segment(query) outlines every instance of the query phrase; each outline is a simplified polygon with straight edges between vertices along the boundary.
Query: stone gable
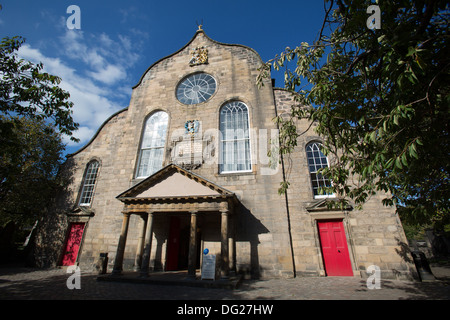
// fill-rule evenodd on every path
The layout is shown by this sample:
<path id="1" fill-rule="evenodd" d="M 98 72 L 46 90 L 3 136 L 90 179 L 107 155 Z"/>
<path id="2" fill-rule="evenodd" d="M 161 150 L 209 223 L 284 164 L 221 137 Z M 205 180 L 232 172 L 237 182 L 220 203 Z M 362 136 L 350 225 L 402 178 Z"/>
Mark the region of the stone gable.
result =
<path id="1" fill-rule="evenodd" d="M 374 196 L 361 211 L 350 208 L 338 211 L 330 211 L 323 205 L 324 199 L 314 199 L 305 148 L 309 142 L 322 139 L 313 132 L 314 125 L 305 120 L 298 120 L 298 130 L 306 133 L 299 137 L 298 146 L 294 153 L 283 158 L 281 163 L 268 157 L 267 152 L 276 142 L 278 131 L 273 119 L 278 114 L 288 115 L 294 99 L 288 91 L 272 87 L 269 79 L 261 89 L 256 86 L 256 79 L 262 62 L 255 50 L 244 46 L 224 44 L 211 39 L 200 29 L 189 42 L 178 51 L 157 61 L 146 70 L 140 80 L 133 88 L 129 106 L 109 118 L 85 147 L 69 157 L 68 166 L 73 177 L 67 202 L 57 209 L 67 214 L 59 228 L 67 230 L 74 221 L 86 223 L 80 249 L 76 262 L 83 268 L 94 268 L 100 253 L 108 253 L 111 268 L 120 259 L 124 269 L 140 268 L 149 204 L 143 212 L 136 209 L 124 220 L 124 204 L 116 197 L 146 181 L 136 177 L 145 121 L 157 111 L 164 111 L 169 115 L 161 168 L 174 164 L 202 179 L 196 180 L 175 170 L 132 196 L 142 199 L 180 197 L 188 199 L 177 203 L 157 202 L 158 213 L 152 215 L 151 244 L 149 266 L 151 270 L 163 270 L 172 263 L 170 241 L 174 229 L 177 224 L 180 240 L 190 242 L 189 258 L 194 250 L 208 248 L 211 253 L 220 256 L 225 248 L 230 269 L 256 277 L 282 277 L 327 275 L 317 222 L 332 220 L 339 221 L 345 234 L 352 274 L 363 277 L 369 265 L 378 265 L 384 274 L 390 277 L 411 275 L 410 255 L 403 250 L 406 242 L 400 221 L 393 208 L 382 207 L 380 195 Z M 250 136 L 251 169 L 245 172 L 221 173 L 219 169 L 220 139 L 220 109 L 229 101 L 240 101 L 247 107 Z M 187 76 L 201 72 L 211 75 L 216 80 L 216 90 L 208 100 L 194 105 L 182 104 L 176 97 L 176 87 Z M 100 162 L 100 167 L 88 216 L 85 210 L 75 210 L 81 189 L 87 164 L 94 159 Z M 214 203 L 214 197 L 224 194 L 199 180 L 206 181 L 227 191 L 237 200 L 231 205 L 228 198 Z M 194 220 L 199 235 L 194 244 L 183 234 L 191 226 Z M 65 238 L 59 235 L 53 256 L 62 255 Z M 287 179 L 291 184 L 286 195 L 277 194 L 282 180 Z M 197 121 L 197 132 L 187 133 L 186 126 L 189 121 Z M 207 59 L 192 56 L 200 51 L 207 54 Z M 222 214 L 231 208 L 229 220 L 224 220 Z M 195 202 L 195 196 L 206 196 L 203 202 Z M 126 243 L 120 242 L 126 226 Z M 224 243 L 223 231 L 230 245 Z M 55 258 L 53 263 L 58 264 L 62 258 Z M 189 210 L 195 210 L 195 216 L 190 216 Z"/>

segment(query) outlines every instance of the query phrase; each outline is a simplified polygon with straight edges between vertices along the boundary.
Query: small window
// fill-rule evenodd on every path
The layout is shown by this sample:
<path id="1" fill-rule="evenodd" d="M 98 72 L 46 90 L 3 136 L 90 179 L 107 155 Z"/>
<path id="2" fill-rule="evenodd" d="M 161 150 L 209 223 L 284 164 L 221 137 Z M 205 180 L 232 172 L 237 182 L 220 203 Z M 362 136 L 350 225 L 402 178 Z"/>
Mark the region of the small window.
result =
<path id="1" fill-rule="evenodd" d="M 162 168 L 164 157 L 164 150 L 166 139 L 166 135 L 168 123 L 168 113 L 159 110 L 149 117 L 146 122 L 142 139 L 139 158 L 139 163 L 137 171 L 137 178 L 144 178 L 149 176 Z"/>
<path id="2" fill-rule="evenodd" d="M 100 166 L 98 161 L 93 161 L 88 164 L 85 172 L 83 184 L 81 191 L 81 194 L 79 204 L 81 206 L 90 206 L 92 201 L 93 196 L 97 177 L 98 173 L 99 167 Z"/>
<path id="3" fill-rule="evenodd" d="M 319 189 L 323 187 L 331 187 L 331 180 L 324 176 L 318 172 L 320 169 L 328 167 L 328 160 L 321 150 L 322 145 L 317 142 L 312 142 L 306 146 L 307 159 L 308 163 L 313 192 L 315 198 L 321 198 L 333 196 L 333 194 L 325 193 L 320 194 Z"/>
<path id="4" fill-rule="evenodd" d="M 223 106 L 220 111 L 220 135 L 221 139 L 220 144 L 221 149 L 219 163 L 219 173 L 246 172 L 251 171 L 251 158 L 250 143 L 249 120 L 248 108 L 245 104 L 239 101 L 233 101 Z"/>

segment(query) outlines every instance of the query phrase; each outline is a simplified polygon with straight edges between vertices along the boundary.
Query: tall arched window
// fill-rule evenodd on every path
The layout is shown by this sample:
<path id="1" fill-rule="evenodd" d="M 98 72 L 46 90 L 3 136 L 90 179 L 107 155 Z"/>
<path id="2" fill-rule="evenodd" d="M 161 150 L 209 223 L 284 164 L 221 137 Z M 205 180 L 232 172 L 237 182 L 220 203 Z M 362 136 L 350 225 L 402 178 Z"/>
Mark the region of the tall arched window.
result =
<path id="1" fill-rule="evenodd" d="M 162 168 L 164 152 L 168 122 L 168 113 L 159 110 L 149 117 L 146 121 L 141 144 L 139 158 L 139 163 L 137 173 L 137 178 L 143 178 L 149 176 Z"/>
<path id="2" fill-rule="evenodd" d="M 219 172 L 222 173 L 251 171 L 251 158 L 250 143 L 249 120 L 248 108 L 245 104 L 239 101 L 232 101 L 223 106 L 220 111 L 220 130 L 221 136 L 220 147 L 221 149 L 219 163 Z"/>
<path id="3" fill-rule="evenodd" d="M 320 198 L 332 196 L 332 194 L 322 193 L 318 192 L 321 187 L 331 187 L 331 180 L 324 176 L 320 173 L 318 173 L 319 169 L 328 167 L 328 160 L 321 150 L 322 145 L 317 142 L 311 142 L 306 147 L 307 158 L 308 164 L 314 196 L 316 198 Z"/>
<path id="4" fill-rule="evenodd" d="M 89 163 L 86 168 L 83 181 L 83 185 L 81 189 L 81 194 L 79 200 L 79 206 L 90 206 L 92 201 L 93 196 L 98 172 L 100 165 L 98 161 L 94 160 Z"/>

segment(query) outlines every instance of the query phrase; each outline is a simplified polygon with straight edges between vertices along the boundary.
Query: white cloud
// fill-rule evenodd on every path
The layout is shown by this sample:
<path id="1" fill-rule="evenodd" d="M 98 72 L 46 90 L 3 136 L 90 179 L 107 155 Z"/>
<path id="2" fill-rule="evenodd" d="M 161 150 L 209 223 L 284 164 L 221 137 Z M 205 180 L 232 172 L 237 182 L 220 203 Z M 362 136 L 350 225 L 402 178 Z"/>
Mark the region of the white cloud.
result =
<path id="1" fill-rule="evenodd" d="M 86 127 L 82 127 L 80 126 L 77 131 L 73 133 L 77 138 L 84 142 L 84 143 L 80 144 L 82 145 L 86 144 L 86 142 L 90 141 L 96 132 L 97 131 L 92 128 Z M 64 135 L 63 138 L 63 143 L 67 144 L 69 147 L 72 146 L 77 146 L 78 144 L 71 141 L 69 137 Z"/>
<path id="2" fill-rule="evenodd" d="M 20 48 L 19 53 L 20 57 L 35 63 L 42 62 L 44 66 L 44 71 L 59 76 L 62 80 L 59 86 L 70 93 L 70 101 L 74 102 L 73 116 L 75 121 L 90 126 L 100 126 L 105 119 L 111 114 L 122 107 L 107 98 L 109 96 L 112 89 L 97 86 L 91 79 L 82 76 L 74 69 L 68 66 L 58 58 L 45 57 L 39 50 L 31 48 L 27 43 Z"/>
<path id="3" fill-rule="evenodd" d="M 71 30 L 65 29 L 62 36 L 54 38 L 46 43 L 45 48 L 48 53 L 50 43 L 57 48 L 49 55 L 41 49 L 25 44 L 19 49 L 19 57 L 37 63 L 42 62 L 44 66 L 44 71 L 58 76 L 62 79 L 60 87 L 70 93 L 70 101 L 74 102 L 73 113 L 74 121 L 80 124 L 79 130 L 73 135 L 81 140 L 77 145 L 64 136 L 64 141 L 71 147 L 82 147 L 90 140 L 104 121 L 115 112 L 127 106 L 131 95 L 131 86 L 135 83 L 130 83 L 128 72 L 141 57 L 136 50 L 141 47 L 143 38 L 131 33 L 132 38 L 122 35 L 117 35 L 117 40 L 112 39 L 110 35 L 103 33 L 98 35 L 92 34 L 86 34 L 81 30 Z"/>
<path id="4" fill-rule="evenodd" d="M 70 146 L 78 145 L 80 147 L 86 144 L 93 136 L 102 123 L 115 112 L 125 107 L 124 102 L 130 98 L 130 91 L 124 89 L 125 85 L 121 84 L 121 80 L 126 78 L 126 70 L 115 65 L 105 63 L 106 59 L 99 54 L 99 51 L 87 50 L 83 52 L 82 59 L 87 61 L 90 57 L 97 58 L 88 65 L 89 68 L 83 72 L 70 65 L 67 61 L 63 61 L 64 56 L 60 57 L 51 57 L 44 55 L 41 51 L 26 44 L 24 44 L 20 49 L 18 53 L 19 57 L 36 63 L 42 62 L 44 66 L 44 72 L 59 76 L 62 80 L 59 86 L 70 93 L 70 101 L 74 102 L 73 113 L 74 121 L 79 123 L 80 127 L 78 131 L 74 132 L 74 136 L 80 139 L 80 143 L 75 144 L 66 137 L 63 140 Z M 75 41 L 70 49 L 86 49 L 82 43 Z M 86 67 L 82 66 L 79 69 Z"/>
<path id="5" fill-rule="evenodd" d="M 81 61 L 94 70 L 90 75 L 96 80 L 110 84 L 115 80 L 124 77 L 126 68 L 133 66 L 137 62 L 140 57 L 134 50 L 131 39 L 123 35 L 118 34 L 118 41 L 112 40 L 107 34 L 103 33 L 97 36 L 91 35 L 85 37 L 83 31 L 77 30 L 66 30 L 64 34 L 60 39 L 62 46 L 61 48 L 64 55 L 74 60 Z M 106 82 L 105 76 L 112 74 L 114 77 Z"/>
<path id="6" fill-rule="evenodd" d="M 88 66 L 90 67 L 99 68 L 103 67 L 106 63 L 105 58 L 98 53 L 100 47 L 93 46 L 89 46 L 86 41 L 84 37 L 83 31 L 79 30 L 67 30 L 62 37 L 60 37 L 62 53 L 66 56 L 74 60 L 80 60 Z"/>
<path id="7" fill-rule="evenodd" d="M 124 78 L 126 76 L 126 72 L 121 68 L 117 66 L 111 64 L 106 66 L 106 67 L 95 72 L 89 72 L 89 75 L 96 80 L 107 84 L 112 84 L 119 80 Z"/>

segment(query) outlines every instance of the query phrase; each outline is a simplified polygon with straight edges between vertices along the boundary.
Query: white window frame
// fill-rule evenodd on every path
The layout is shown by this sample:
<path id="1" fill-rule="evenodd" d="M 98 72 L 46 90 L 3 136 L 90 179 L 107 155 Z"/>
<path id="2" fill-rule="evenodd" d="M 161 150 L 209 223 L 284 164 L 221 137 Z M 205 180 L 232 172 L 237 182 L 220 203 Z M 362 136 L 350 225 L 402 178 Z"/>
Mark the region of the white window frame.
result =
<path id="1" fill-rule="evenodd" d="M 252 152 L 250 126 L 250 111 L 247 105 L 241 101 L 237 100 L 229 102 L 225 104 L 220 108 L 219 115 L 220 146 L 219 163 L 219 174 L 233 174 L 250 173 L 253 171 L 252 160 Z M 246 123 L 247 135 L 243 137 L 239 138 L 234 133 L 232 139 L 224 139 L 224 134 L 228 129 L 223 130 L 222 125 L 222 111 L 227 107 L 231 113 L 236 112 L 230 108 L 241 109 L 237 112 L 242 112 L 244 107 L 246 114 Z M 224 170 L 225 164 L 224 149 L 224 145 L 229 142 L 234 143 L 243 142 L 248 144 L 248 160 L 246 155 L 244 155 L 244 163 L 232 163 L 233 167 L 237 165 L 242 164 L 249 167 L 248 169 L 238 170 Z M 237 124 L 233 124 L 233 128 L 231 130 L 235 131 L 239 130 L 243 130 L 246 128 L 236 128 Z"/>
<path id="2" fill-rule="evenodd" d="M 315 189 L 313 183 L 313 179 L 312 175 L 315 174 L 316 176 L 316 181 L 320 181 L 317 178 L 318 171 L 315 167 L 316 171 L 311 171 L 311 167 L 309 162 L 310 158 L 308 155 L 308 150 L 312 145 L 316 145 L 320 153 L 319 157 L 321 158 L 325 158 L 326 160 L 326 166 L 329 167 L 329 162 L 328 158 L 320 149 L 321 145 L 323 144 L 317 141 L 312 141 L 307 144 L 305 148 L 307 164 L 308 168 L 310 181 L 314 199 L 334 198 L 335 194 L 334 193 L 330 194 L 317 194 L 313 191 L 317 190 L 317 193 L 318 193 L 318 189 L 322 187 L 323 186 L 319 186 L 319 187 Z M 314 151 L 316 150 L 311 150 L 313 154 L 313 158 L 311 159 L 314 161 L 314 165 L 316 168 L 316 159 L 314 156 Z M 331 185 L 333 184 L 332 183 L 331 179 L 328 179 L 323 177 L 322 180 L 328 180 L 330 184 Z"/>
<path id="3" fill-rule="evenodd" d="M 217 82 L 215 78 L 211 75 L 207 73 L 201 72 L 199 73 L 195 73 L 187 76 L 181 80 L 176 89 L 176 96 L 178 101 L 186 105 L 193 105 L 203 103 L 209 100 L 215 93 L 217 89 Z M 190 91 L 190 95 L 186 95 L 186 91 Z"/>
<path id="4" fill-rule="evenodd" d="M 95 160 L 89 162 L 85 170 L 83 178 L 83 185 L 81 189 L 79 201 L 79 206 L 91 206 L 92 202 L 94 196 L 95 188 L 97 180 L 100 167 L 99 161 Z"/>
<path id="5" fill-rule="evenodd" d="M 145 178 L 151 175 L 161 169 L 164 162 L 164 153 L 167 136 L 168 126 L 169 122 L 169 118 L 167 112 L 163 111 L 155 111 L 152 115 L 148 117 L 143 128 L 142 138 L 139 150 L 138 164 L 136 170 L 136 179 L 140 179 Z M 150 171 L 147 169 L 145 173 L 141 170 L 144 165 L 142 162 L 144 152 L 148 150 L 157 150 L 161 150 L 162 154 L 160 161 L 160 165 L 155 167 Z M 151 124 L 152 126 L 151 119 L 162 114 L 164 114 L 166 118 L 165 120 L 165 124 L 159 123 L 157 124 L 158 126 L 149 131 L 148 128 Z M 150 146 L 142 146 L 146 141 L 147 135 L 152 135 L 151 140 Z M 165 126 L 162 136 L 158 136 L 158 128 L 161 124 Z M 146 166 L 149 166 L 150 161 L 147 161 Z M 149 156 L 148 160 L 151 158 Z"/>

